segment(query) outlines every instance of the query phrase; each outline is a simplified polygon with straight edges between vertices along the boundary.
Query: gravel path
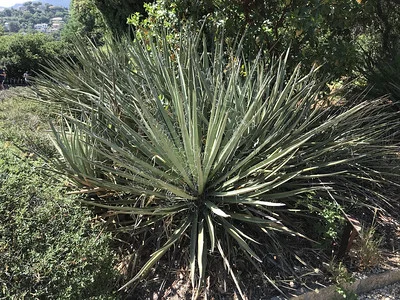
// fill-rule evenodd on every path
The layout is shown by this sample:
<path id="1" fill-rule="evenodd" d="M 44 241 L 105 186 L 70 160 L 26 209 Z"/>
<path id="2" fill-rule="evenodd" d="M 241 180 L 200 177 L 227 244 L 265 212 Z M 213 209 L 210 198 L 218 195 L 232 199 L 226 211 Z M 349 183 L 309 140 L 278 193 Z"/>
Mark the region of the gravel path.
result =
<path id="1" fill-rule="evenodd" d="M 399 300 L 400 298 L 400 282 L 397 282 L 397 283 L 390 285 L 380 289 L 372 290 L 371 292 L 359 295 L 357 300 L 365 300 L 369 299 L 378 300 Z"/>

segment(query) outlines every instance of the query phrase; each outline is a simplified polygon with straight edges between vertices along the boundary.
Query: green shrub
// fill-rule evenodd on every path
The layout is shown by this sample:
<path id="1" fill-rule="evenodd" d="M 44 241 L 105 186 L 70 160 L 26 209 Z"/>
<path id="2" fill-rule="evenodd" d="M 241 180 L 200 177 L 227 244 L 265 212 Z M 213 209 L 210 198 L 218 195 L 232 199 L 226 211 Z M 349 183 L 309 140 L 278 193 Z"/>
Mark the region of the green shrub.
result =
<path id="1" fill-rule="evenodd" d="M 351 108 L 325 106 L 320 91 L 325 82 L 318 82 L 315 69 L 302 77 L 299 65 L 292 74 L 286 74 L 287 56 L 273 61 L 265 61 L 259 57 L 253 61 L 244 60 L 240 47 L 234 53 L 226 52 L 224 42 L 217 43 L 213 53 L 207 50 L 207 41 L 189 31 L 182 35 L 178 44 L 169 42 L 166 34 L 154 33 L 157 38 L 139 38 L 134 42 L 107 43 L 102 49 L 76 42 L 77 62 L 56 62 L 37 83 L 42 99 L 61 102 L 73 112 L 65 116 L 64 126 L 59 130 L 53 129 L 55 142 L 61 156 L 52 158 L 52 166 L 67 177 L 77 190 L 90 196 L 84 203 L 137 218 L 135 225 L 125 229 L 132 234 L 164 226 L 156 238 L 154 252 L 123 288 L 145 276 L 174 245 L 180 248 L 187 260 L 195 296 L 208 274 L 207 258 L 215 252 L 221 257 L 240 294 L 244 297 L 229 254 L 234 252 L 249 261 L 240 271 L 259 270 L 268 282 L 275 284 L 268 274 L 273 255 L 285 262 L 281 249 L 288 250 L 285 235 L 302 237 L 313 232 L 303 232 L 302 228 L 312 211 L 322 211 L 327 200 L 339 208 L 355 202 L 361 205 L 386 205 L 385 187 L 398 170 L 397 157 L 386 133 L 396 126 L 391 115 L 385 112 L 383 101 L 363 102 Z M 396 167 L 388 167 L 383 158 L 393 158 Z"/>
<path id="2" fill-rule="evenodd" d="M 22 79 L 24 71 L 29 71 L 30 75 L 40 70 L 45 63 L 46 59 L 59 57 L 68 52 L 67 51 L 68 44 L 54 39 L 49 35 L 42 33 L 17 33 L 19 34 L 5 35 L 0 36 L 0 55 L 1 59 L 0 64 L 5 65 L 7 69 L 7 77 L 9 78 Z"/>
<path id="3" fill-rule="evenodd" d="M 9 299 L 21 299 L 25 298 L 34 299 L 115 299 L 114 286 L 117 277 L 112 267 L 114 258 L 112 251 L 109 249 L 110 235 L 104 232 L 100 226 L 92 221 L 90 211 L 77 204 L 74 200 L 62 197 L 60 184 L 46 176 L 41 168 L 42 162 L 19 157 L 20 152 L 0 142 L 0 295 Z"/>

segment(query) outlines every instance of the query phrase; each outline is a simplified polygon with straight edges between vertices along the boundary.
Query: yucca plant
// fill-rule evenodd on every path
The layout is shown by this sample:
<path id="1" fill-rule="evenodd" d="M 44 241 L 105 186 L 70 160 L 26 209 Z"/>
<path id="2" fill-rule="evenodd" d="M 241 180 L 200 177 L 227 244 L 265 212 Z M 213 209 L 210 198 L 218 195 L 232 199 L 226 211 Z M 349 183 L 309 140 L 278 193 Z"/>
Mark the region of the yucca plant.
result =
<path id="1" fill-rule="evenodd" d="M 367 57 L 365 63 L 361 66 L 360 71 L 363 75 L 371 89 L 370 94 L 375 97 L 378 96 L 387 95 L 389 100 L 395 104 L 390 107 L 398 111 L 400 110 L 400 76 L 399 72 L 400 68 L 400 51 L 399 52 L 390 57 L 386 57 L 382 59 L 374 59 L 366 55 Z"/>
<path id="2" fill-rule="evenodd" d="M 256 270 L 260 271 L 270 283 L 275 284 L 264 270 L 270 253 L 276 253 L 284 247 L 279 240 L 281 233 L 306 238 L 306 233 L 295 227 L 291 221 L 300 222 L 309 216 L 306 207 L 316 209 L 321 198 L 340 204 L 358 202 L 365 205 L 389 205 L 382 187 L 396 177 L 397 165 L 387 168 L 384 159 L 395 159 L 393 144 L 388 143 L 387 133 L 395 127 L 394 119 L 384 109 L 380 100 L 359 104 L 349 109 L 341 107 L 325 107 L 319 92 L 324 82 L 318 81 L 315 69 L 302 76 L 299 65 L 291 74 L 286 74 L 287 54 L 274 61 L 266 61 L 261 57 L 249 62 L 242 56 L 240 42 L 235 52 L 227 52 L 222 38 L 209 52 L 206 40 L 199 35 L 183 34 L 179 44 L 168 44 L 165 34 L 158 33 L 154 39 L 138 39 L 131 41 L 108 42 L 103 48 L 77 41 L 74 60 L 56 62 L 36 82 L 37 90 L 42 100 L 63 103 L 66 128 L 53 128 L 54 141 L 61 155 L 50 161 L 55 169 L 69 178 L 79 192 L 92 195 L 81 202 L 140 218 L 130 230 L 150 228 L 164 220 L 169 224 L 163 232 L 162 243 L 123 288 L 144 277 L 173 245 L 180 244 L 187 252 L 194 297 L 198 296 L 207 273 L 208 254 L 215 252 L 221 256 L 241 296 L 246 297 L 229 259 L 229 245 L 234 245 Z"/>

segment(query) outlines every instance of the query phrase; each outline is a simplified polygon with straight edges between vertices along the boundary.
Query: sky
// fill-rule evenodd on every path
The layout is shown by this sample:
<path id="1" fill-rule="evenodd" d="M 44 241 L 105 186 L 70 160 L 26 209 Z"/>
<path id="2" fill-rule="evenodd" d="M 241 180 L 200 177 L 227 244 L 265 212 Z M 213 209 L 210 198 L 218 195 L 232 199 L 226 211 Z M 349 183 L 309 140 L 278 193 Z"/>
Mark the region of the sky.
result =
<path id="1" fill-rule="evenodd" d="M 21 4 L 28 1 L 38 1 L 44 3 L 46 3 L 47 1 L 45 0 L 0 0 L 0 7 L 11 7 L 15 5 L 16 4 Z M 55 5 L 68 6 L 69 6 L 70 1 L 64 0 L 62 1 L 50 1 L 47 2 L 53 3 L 55 3 Z"/>
<path id="2" fill-rule="evenodd" d="M 10 7 L 16 4 L 21 4 L 25 2 L 30 1 L 34 2 L 35 1 L 39 1 L 37 0 L 0 0 L 0 7 Z M 41 3 L 46 2 L 44 1 L 40 1 Z"/>
<path id="3" fill-rule="evenodd" d="M 18 3 L 23 3 L 27 1 L 28 0 L 0 0 L 0 7 L 10 7 Z"/>

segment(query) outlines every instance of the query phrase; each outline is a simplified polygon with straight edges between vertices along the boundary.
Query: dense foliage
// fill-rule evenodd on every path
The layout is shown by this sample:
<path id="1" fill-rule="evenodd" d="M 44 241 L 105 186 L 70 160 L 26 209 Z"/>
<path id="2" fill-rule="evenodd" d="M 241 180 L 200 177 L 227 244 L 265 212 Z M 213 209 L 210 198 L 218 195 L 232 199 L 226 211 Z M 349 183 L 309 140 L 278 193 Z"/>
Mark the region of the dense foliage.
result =
<path id="1" fill-rule="evenodd" d="M 194 28 L 200 28 L 203 22 L 206 22 L 206 32 L 211 38 L 219 29 L 224 28 L 227 40 L 232 42 L 237 38 L 238 34 L 246 32 L 245 52 L 254 57 L 261 49 L 266 55 L 273 56 L 283 52 L 290 46 L 291 50 L 290 64 L 292 68 L 301 62 L 303 66 L 321 65 L 323 72 L 335 79 L 339 79 L 343 76 L 352 76 L 358 65 L 362 63 L 366 52 L 376 57 L 380 57 L 385 53 L 389 53 L 398 46 L 400 27 L 399 17 L 400 13 L 400 5 L 391 0 L 383 1 L 372 0 L 362 1 L 269 1 L 197 1 L 159 0 L 154 3 L 146 5 L 148 17 L 138 22 L 138 13 L 132 15 L 129 22 L 145 32 L 155 26 L 164 26 L 179 31 L 182 25 L 188 22 L 194 24 Z"/>
<path id="2" fill-rule="evenodd" d="M 397 1 L 387 0 L 385 1 L 377 1 L 375 6 L 376 16 L 372 28 L 379 28 L 379 34 L 375 36 L 371 34 L 369 39 L 362 41 L 362 54 L 363 58 L 357 68 L 366 80 L 371 90 L 371 95 L 374 96 L 388 95 L 389 99 L 395 103 L 394 109 L 399 110 L 400 106 L 400 27 L 400 5 Z"/>
<path id="3" fill-rule="evenodd" d="M 0 108 L 0 279 L 0 298 L 11 299 L 117 299 L 114 286 L 117 276 L 113 270 L 114 254 L 109 248 L 110 236 L 99 224 L 93 221 L 89 210 L 80 206 L 71 198 L 63 196 L 63 187 L 55 177 L 49 178 L 43 169 L 44 163 L 30 152 L 23 152 L 15 148 L 14 143 L 29 151 L 44 150 L 44 137 L 39 138 L 39 131 L 43 137 L 49 110 L 43 106 L 3 91 L 1 97 L 6 93 L 10 97 L 2 100 Z M 55 153 L 47 149 L 46 154 Z M 47 148 L 51 147 L 47 139 Z"/>
<path id="4" fill-rule="evenodd" d="M 59 6 L 55 6 L 48 4 L 42 4 L 42 2 L 34 2 L 28 1 L 23 4 L 22 8 L 15 9 L 11 8 L 7 8 L 1 11 L 0 12 L 0 24 L 5 28 L 5 32 L 9 32 L 13 33 L 20 32 L 30 32 L 34 31 L 34 25 L 36 24 L 45 23 L 49 24 L 51 18 L 58 17 L 62 17 L 66 22 L 68 18 L 68 8 L 63 7 Z M 3 24 L 8 23 L 8 28 Z"/>
<path id="5" fill-rule="evenodd" d="M 284 273 L 294 269 L 281 250 L 290 248 L 285 235 L 300 238 L 314 233 L 308 229 L 310 217 L 319 219 L 328 204 L 342 213 L 350 205 L 390 207 L 385 187 L 396 182 L 398 174 L 398 155 L 389 135 L 398 124 L 391 113 L 387 113 L 385 101 L 362 102 L 350 108 L 327 106 L 320 92 L 324 82 L 318 82 L 315 68 L 307 73 L 298 66 L 290 73 L 286 73 L 288 55 L 277 60 L 246 60 L 239 44 L 235 52 L 228 52 L 223 38 L 210 53 L 207 41 L 189 31 L 180 31 L 180 40 L 171 44 L 168 35 L 155 31 L 151 35 L 138 37 L 135 42 L 108 43 L 101 49 L 81 43 L 76 44 L 77 62 L 56 62 L 38 82 L 38 94 L 46 101 L 61 103 L 71 113 L 66 115 L 64 128 L 53 129 L 54 139 L 61 157 L 49 157 L 56 172 L 65 175 L 77 191 L 90 196 L 84 203 L 101 207 L 132 218 L 126 230 L 132 234 L 163 226 L 157 237 L 157 246 L 148 260 L 125 287 L 142 278 L 175 244 L 184 254 L 196 296 L 208 275 L 208 259 L 218 253 L 243 297 L 242 288 L 233 269 L 245 272 L 251 269 L 260 271 L 267 282 L 275 284 L 267 272 L 278 256 Z M 248 260 L 245 268 L 233 267 L 230 256 L 234 251 L 239 261 Z M 292 247 L 289 255 L 296 255 L 296 249 Z"/>
<path id="6" fill-rule="evenodd" d="M 128 33 L 127 19 L 131 13 L 137 12 L 144 13 L 144 3 L 152 1 L 138 0 L 92 0 L 96 6 L 103 16 L 106 23 L 114 35 L 122 35 Z"/>
<path id="7" fill-rule="evenodd" d="M 8 78 L 22 78 L 23 73 L 27 71 L 33 76 L 35 72 L 39 72 L 48 59 L 55 59 L 66 54 L 68 45 L 60 41 L 56 40 L 50 36 L 42 33 L 34 33 L 32 34 L 17 34 L 0 36 L 0 64 L 6 66 Z"/>
<path id="8" fill-rule="evenodd" d="M 66 26 L 62 32 L 62 38 L 67 41 L 73 41 L 77 35 L 85 36 L 89 37 L 93 41 L 99 43 L 107 31 L 107 27 L 102 15 L 95 5 L 93 0 L 75 0 L 71 3 L 70 10 L 70 18 Z"/>
<path id="9" fill-rule="evenodd" d="M 393 55 L 398 47 L 400 32 L 400 5 L 394 0 L 338 1 L 199 1 L 164 0 L 150 1 L 111 1 L 75 0 L 73 5 L 80 28 L 78 32 L 87 31 L 92 38 L 100 36 L 105 22 L 113 34 L 121 35 L 129 30 L 126 20 L 135 26 L 136 30 L 148 32 L 155 26 L 167 27 L 179 32 L 182 25 L 189 23 L 194 24 L 193 28 L 199 28 L 206 22 L 205 32 L 211 40 L 215 33 L 224 28 L 227 41 L 233 44 L 238 34 L 246 33 L 245 52 L 254 57 L 261 49 L 267 55 L 272 57 L 291 47 L 290 67 L 294 68 L 300 61 L 304 66 L 321 65 L 324 73 L 339 81 L 343 76 L 352 77 L 358 74 L 357 66 L 362 65 L 367 54 L 376 58 Z"/>

